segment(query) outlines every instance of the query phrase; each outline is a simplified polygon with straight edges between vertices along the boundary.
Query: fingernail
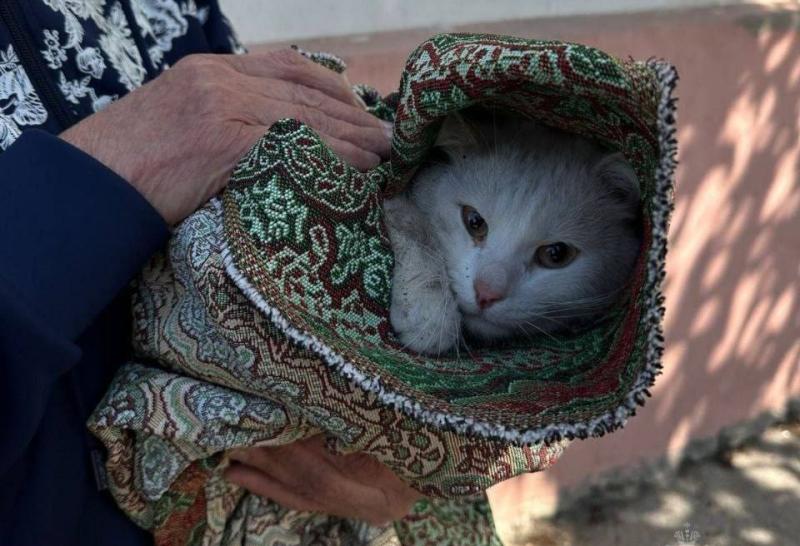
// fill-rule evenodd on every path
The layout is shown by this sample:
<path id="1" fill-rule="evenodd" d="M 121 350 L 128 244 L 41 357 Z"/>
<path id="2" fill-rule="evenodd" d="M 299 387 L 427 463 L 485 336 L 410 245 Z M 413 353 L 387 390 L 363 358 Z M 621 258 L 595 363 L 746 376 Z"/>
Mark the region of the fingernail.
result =
<path id="1" fill-rule="evenodd" d="M 381 157 L 375 154 L 369 154 L 372 156 L 371 159 L 370 163 L 367 168 L 367 169 L 371 169 L 377 167 L 381 162 Z"/>
<path id="2" fill-rule="evenodd" d="M 393 123 L 386 121 L 381 120 L 381 125 L 382 123 L 384 133 L 390 142 L 393 138 L 393 127 L 394 127 Z"/>

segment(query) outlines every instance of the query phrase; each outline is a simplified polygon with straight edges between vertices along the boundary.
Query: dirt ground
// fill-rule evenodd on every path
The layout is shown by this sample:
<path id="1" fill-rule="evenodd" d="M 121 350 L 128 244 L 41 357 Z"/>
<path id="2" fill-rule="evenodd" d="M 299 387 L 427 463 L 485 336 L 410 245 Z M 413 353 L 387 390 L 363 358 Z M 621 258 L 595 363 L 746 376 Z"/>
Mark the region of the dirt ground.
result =
<path id="1" fill-rule="evenodd" d="M 661 485 L 636 486 L 623 493 L 617 490 L 593 491 L 591 497 L 578 500 L 549 519 L 534 520 L 526 533 L 517 533 L 507 546 L 730 546 L 747 545 L 800 546 L 800 423 L 785 423 L 772 426 L 756 439 L 732 451 L 719 453 L 715 458 L 685 465 L 678 470 L 677 476 Z"/>

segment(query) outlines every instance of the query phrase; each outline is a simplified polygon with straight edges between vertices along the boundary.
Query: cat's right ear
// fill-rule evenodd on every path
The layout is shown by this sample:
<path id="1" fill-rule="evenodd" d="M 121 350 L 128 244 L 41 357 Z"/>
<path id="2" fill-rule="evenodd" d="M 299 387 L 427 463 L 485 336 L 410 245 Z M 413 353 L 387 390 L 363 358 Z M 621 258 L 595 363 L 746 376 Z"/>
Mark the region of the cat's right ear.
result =
<path id="1" fill-rule="evenodd" d="M 478 147 L 478 136 L 476 128 L 471 125 L 462 114 L 456 112 L 447 116 L 442 124 L 439 133 L 435 142 L 435 146 L 451 160 L 457 159 L 464 156 L 472 149 Z"/>
<path id="2" fill-rule="evenodd" d="M 633 210 L 639 209 L 640 193 L 639 183 L 635 172 L 622 153 L 612 153 L 603 157 L 593 168 L 593 174 L 601 180 L 608 189 L 610 194 L 615 200 Z"/>

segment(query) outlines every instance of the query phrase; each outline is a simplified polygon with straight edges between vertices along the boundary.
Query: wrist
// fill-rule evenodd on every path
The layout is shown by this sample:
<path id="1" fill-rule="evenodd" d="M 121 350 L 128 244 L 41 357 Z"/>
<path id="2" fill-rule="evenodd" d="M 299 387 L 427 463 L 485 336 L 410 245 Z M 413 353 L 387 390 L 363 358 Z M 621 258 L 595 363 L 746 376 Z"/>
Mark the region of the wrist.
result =
<path id="1" fill-rule="evenodd" d="M 112 171 L 134 188 L 161 216 L 166 222 L 167 218 L 154 192 L 141 182 L 146 178 L 136 172 L 135 163 L 129 160 L 129 151 L 116 144 L 114 140 L 107 138 L 103 131 L 96 127 L 90 121 L 101 113 L 95 115 L 77 124 L 58 135 L 61 139 L 99 162 Z"/>

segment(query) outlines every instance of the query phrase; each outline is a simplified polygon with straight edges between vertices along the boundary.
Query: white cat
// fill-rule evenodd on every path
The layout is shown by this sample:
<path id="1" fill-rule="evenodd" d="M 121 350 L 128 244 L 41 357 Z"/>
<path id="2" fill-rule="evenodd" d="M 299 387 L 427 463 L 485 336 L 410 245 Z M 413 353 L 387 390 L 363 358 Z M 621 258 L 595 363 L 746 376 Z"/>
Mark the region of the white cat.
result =
<path id="1" fill-rule="evenodd" d="M 516 120 L 486 111 L 473 111 L 464 116 L 450 116 L 444 121 L 432 159 L 417 172 L 407 193 L 384 201 L 386 221 L 395 256 L 390 321 L 401 344 L 414 351 L 438 356 L 469 342 L 487 343 L 514 337 L 574 330 L 600 318 L 616 300 L 630 274 L 640 248 L 640 197 L 636 175 L 621 154 L 610 153 L 589 141 L 530 121 Z"/>

